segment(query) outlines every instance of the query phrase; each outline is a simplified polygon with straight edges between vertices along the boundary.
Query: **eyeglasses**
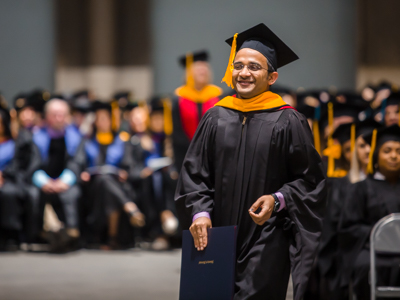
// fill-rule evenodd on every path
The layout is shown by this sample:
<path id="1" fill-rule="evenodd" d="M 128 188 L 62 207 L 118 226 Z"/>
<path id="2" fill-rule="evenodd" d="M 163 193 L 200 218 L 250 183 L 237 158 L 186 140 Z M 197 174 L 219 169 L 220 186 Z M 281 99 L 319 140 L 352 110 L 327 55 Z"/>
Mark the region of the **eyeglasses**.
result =
<path id="1" fill-rule="evenodd" d="M 240 63 L 234 63 L 233 66 L 234 70 L 238 71 L 242 71 L 244 68 L 245 66 L 251 72 L 255 72 L 260 70 L 263 69 L 267 70 L 269 72 L 274 72 L 268 69 L 264 68 L 258 64 L 256 63 L 251 63 L 247 65 Z"/>

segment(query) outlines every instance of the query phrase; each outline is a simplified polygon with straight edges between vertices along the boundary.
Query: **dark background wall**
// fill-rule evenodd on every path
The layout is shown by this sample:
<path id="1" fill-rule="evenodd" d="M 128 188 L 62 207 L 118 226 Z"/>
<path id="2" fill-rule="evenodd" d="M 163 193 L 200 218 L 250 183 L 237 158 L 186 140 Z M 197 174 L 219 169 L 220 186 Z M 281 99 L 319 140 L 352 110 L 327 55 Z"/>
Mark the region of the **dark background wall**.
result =
<path id="1" fill-rule="evenodd" d="M 26 91 L 38 87 L 48 89 L 53 89 L 55 46 L 53 0 L 0 0 L 0 89 L 8 100 L 15 96 L 22 89 Z"/>
<path id="2" fill-rule="evenodd" d="M 253 0 L 249 1 L 229 0 L 206 0 L 198 1 L 176 0 L 153 0 L 152 15 L 152 24 L 153 64 L 155 72 L 155 90 L 162 93 L 170 92 L 182 83 L 183 74 L 177 63 L 177 57 L 187 52 L 205 48 L 210 50 L 215 83 L 219 84 L 225 71 L 229 56 L 229 47 L 224 43 L 225 39 L 258 23 L 263 22 L 279 35 L 299 56 L 300 60 L 290 65 L 283 67 L 279 72 L 280 78 L 278 82 L 295 88 L 300 87 L 308 88 L 334 85 L 340 88 L 354 88 L 355 84 L 356 64 L 356 1 L 318 0 Z"/>

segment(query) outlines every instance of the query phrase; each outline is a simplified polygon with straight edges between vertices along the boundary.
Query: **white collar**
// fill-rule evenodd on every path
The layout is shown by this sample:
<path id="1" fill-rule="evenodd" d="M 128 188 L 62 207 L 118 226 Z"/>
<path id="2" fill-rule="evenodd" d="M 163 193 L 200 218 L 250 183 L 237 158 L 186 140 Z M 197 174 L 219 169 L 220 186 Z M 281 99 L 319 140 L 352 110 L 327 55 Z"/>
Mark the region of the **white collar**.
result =
<path id="1" fill-rule="evenodd" d="M 375 179 L 378 180 L 382 180 L 382 181 L 386 180 L 385 176 L 381 173 L 378 171 L 373 175 L 374 180 Z"/>

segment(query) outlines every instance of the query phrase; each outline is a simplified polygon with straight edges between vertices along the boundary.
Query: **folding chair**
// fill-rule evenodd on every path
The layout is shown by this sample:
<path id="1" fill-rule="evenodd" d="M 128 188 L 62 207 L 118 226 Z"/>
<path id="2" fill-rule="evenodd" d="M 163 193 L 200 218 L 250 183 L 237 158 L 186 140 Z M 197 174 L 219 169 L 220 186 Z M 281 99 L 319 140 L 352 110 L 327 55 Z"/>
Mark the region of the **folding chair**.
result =
<path id="1" fill-rule="evenodd" d="M 374 300 L 378 297 L 393 298 L 400 297 L 400 287 L 382 286 L 376 286 L 376 270 L 375 265 L 376 253 L 395 254 L 400 254 L 400 213 L 394 213 L 396 214 L 391 214 L 379 220 L 373 228 L 370 237 L 370 265 L 371 287 L 371 299 Z"/>

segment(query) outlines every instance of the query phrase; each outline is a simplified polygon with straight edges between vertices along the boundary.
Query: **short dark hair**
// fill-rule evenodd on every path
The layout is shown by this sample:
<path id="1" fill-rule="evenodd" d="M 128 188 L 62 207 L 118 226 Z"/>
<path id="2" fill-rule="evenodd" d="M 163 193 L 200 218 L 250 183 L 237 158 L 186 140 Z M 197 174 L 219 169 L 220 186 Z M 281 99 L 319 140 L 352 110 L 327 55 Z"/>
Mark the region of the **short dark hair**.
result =
<path id="1" fill-rule="evenodd" d="M 275 72 L 275 70 L 272 65 L 268 60 L 267 62 L 268 68 L 268 72 Z"/>

